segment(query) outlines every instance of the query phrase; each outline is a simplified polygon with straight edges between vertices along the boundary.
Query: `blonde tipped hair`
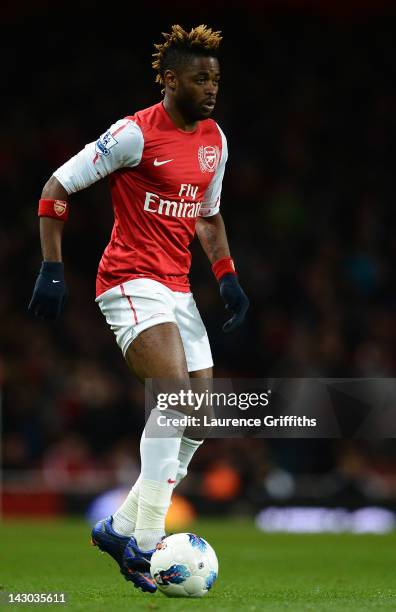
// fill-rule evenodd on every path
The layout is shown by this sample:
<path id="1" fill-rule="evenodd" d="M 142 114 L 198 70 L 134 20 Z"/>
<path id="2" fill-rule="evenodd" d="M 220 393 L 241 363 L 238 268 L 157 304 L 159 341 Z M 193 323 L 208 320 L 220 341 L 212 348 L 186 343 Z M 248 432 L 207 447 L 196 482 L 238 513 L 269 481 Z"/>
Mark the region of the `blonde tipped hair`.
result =
<path id="1" fill-rule="evenodd" d="M 161 33 L 165 39 L 165 42 L 153 45 L 157 51 L 153 55 L 154 59 L 151 66 L 157 71 L 156 80 L 159 84 L 164 85 L 164 80 L 163 76 L 166 69 L 171 68 L 174 63 L 177 56 L 196 55 L 208 56 L 212 55 L 216 56 L 222 39 L 220 31 L 215 31 L 203 24 L 191 29 L 189 33 L 179 25 L 172 25 L 170 33 Z"/>

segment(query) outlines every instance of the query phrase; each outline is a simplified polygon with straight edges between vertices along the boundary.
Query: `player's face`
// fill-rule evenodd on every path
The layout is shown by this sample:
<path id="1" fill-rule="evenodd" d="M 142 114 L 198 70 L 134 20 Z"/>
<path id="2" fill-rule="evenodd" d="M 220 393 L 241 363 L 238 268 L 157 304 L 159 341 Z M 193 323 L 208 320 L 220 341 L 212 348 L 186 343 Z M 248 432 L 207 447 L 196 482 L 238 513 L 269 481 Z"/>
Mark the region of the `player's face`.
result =
<path id="1" fill-rule="evenodd" d="M 186 118 L 195 121 L 204 119 L 210 116 L 214 109 L 219 86 L 220 72 L 218 59 L 211 57 L 194 57 L 191 61 L 188 67 L 184 68 L 182 72 L 177 75 L 175 95 L 175 101 L 180 110 Z"/>

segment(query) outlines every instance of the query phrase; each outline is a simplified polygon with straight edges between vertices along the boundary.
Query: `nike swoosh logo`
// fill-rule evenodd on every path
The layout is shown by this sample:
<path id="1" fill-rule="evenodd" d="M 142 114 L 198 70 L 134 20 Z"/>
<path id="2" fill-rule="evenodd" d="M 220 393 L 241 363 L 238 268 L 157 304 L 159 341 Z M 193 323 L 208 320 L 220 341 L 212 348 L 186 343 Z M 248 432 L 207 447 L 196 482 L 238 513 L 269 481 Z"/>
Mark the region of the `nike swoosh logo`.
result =
<path id="1" fill-rule="evenodd" d="M 59 280 L 52 280 L 53 283 L 58 283 L 62 281 Z"/>
<path id="2" fill-rule="evenodd" d="M 173 161 L 173 159 L 166 160 L 162 161 L 158 161 L 157 158 L 153 161 L 154 166 L 160 166 L 162 165 Z"/>

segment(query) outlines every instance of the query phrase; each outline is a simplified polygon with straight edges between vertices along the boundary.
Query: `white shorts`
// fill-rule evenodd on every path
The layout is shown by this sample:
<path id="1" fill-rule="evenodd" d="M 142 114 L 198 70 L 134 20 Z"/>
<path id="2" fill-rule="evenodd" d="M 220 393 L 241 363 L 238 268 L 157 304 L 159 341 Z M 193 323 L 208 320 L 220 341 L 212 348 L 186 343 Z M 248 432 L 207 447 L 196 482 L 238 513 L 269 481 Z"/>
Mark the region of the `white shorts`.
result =
<path id="1" fill-rule="evenodd" d="M 124 356 L 129 346 L 138 336 L 144 330 L 161 323 L 172 322 L 178 326 L 184 348 L 187 363 L 188 371 L 193 371 L 213 367 L 213 362 L 207 333 L 194 299 L 192 293 L 178 292 L 172 291 L 161 283 L 151 279 L 143 278 L 131 280 L 108 290 L 95 299 L 98 304 L 108 323 L 115 334 L 117 342 L 122 351 Z"/>

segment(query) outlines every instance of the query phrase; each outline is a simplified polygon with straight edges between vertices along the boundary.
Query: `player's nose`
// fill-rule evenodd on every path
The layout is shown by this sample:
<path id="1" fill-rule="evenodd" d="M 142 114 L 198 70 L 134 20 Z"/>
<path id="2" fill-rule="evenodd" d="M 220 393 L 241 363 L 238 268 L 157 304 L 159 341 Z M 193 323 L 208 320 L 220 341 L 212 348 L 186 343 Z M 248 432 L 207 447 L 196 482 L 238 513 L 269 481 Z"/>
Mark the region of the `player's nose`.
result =
<path id="1" fill-rule="evenodd" d="M 205 89 L 205 95 L 214 99 L 216 98 L 217 89 L 217 85 L 214 84 L 209 81 L 206 86 Z"/>

